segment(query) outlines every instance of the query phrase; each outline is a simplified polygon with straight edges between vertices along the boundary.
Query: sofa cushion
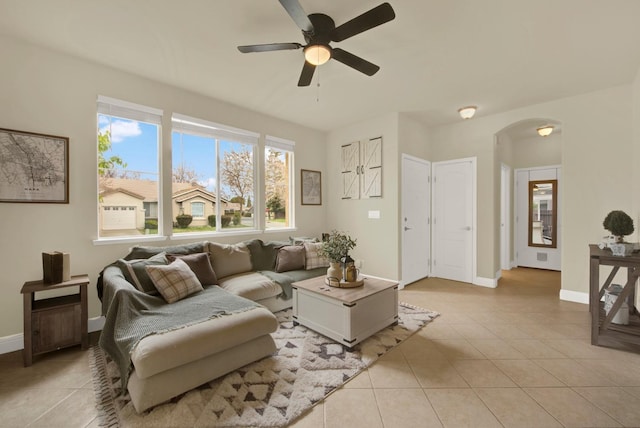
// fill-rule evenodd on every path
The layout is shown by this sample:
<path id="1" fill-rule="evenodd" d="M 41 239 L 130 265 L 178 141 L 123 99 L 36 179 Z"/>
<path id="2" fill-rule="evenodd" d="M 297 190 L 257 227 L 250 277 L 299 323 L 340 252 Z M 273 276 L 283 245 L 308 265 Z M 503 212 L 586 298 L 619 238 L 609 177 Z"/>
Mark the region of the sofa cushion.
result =
<path id="1" fill-rule="evenodd" d="M 231 293 L 254 301 L 258 301 L 282 294 L 282 288 L 275 282 L 263 275 L 257 272 L 248 272 L 227 277 L 219 281 L 219 286 L 225 290 Z"/>
<path id="2" fill-rule="evenodd" d="M 321 256 L 318 251 L 322 247 L 322 243 L 321 242 L 317 243 L 304 243 L 305 253 L 305 269 L 309 270 L 314 269 L 321 267 L 328 267 L 330 263 L 328 258 Z"/>
<path id="3" fill-rule="evenodd" d="M 220 279 L 232 275 L 240 273 L 248 272 L 252 270 L 251 258 L 249 250 L 245 243 L 241 243 L 230 245 L 209 242 L 209 251 L 213 268 L 219 280 Z"/>
<path id="4" fill-rule="evenodd" d="M 138 377 L 146 378 L 173 368 L 181 366 L 231 348 L 276 331 L 278 327 L 277 318 L 269 311 L 261 306 L 250 310 L 219 316 L 206 321 L 160 334 L 149 335 L 141 340 L 131 352 L 131 359 Z"/>
<path id="5" fill-rule="evenodd" d="M 167 265 L 168 263 L 165 252 L 161 252 L 148 258 L 136 259 L 131 260 L 119 259 L 116 264 L 119 266 L 128 282 L 132 284 L 140 291 L 150 294 L 157 294 L 158 292 L 147 272 L 145 267 L 151 265 Z"/>
<path id="6" fill-rule="evenodd" d="M 266 243 L 259 239 L 252 239 L 254 240 L 247 241 L 246 244 L 250 252 L 250 255 L 253 271 L 269 270 L 274 270 L 278 249 L 287 244 L 286 242 L 280 242 L 272 241 Z"/>
<path id="7" fill-rule="evenodd" d="M 135 246 L 130 249 L 130 253 L 125 258 L 126 260 L 137 259 L 146 259 L 162 252 L 173 254 L 188 254 L 201 252 L 205 252 L 208 250 L 206 241 L 201 242 L 164 247 L 144 246 Z"/>
<path id="8" fill-rule="evenodd" d="M 218 283 L 217 277 L 212 267 L 208 253 L 195 253 L 184 255 L 176 254 L 167 254 L 167 259 L 172 262 L 178 258 L 184 261 L 195 274 L 199 282 L 203 285 L 214 285 Z"/>
<path id="9" fill-rule="evenodd" d="M 195 293 L 203 290 L 202 286 L 195 274 L 182 259 L 177 259 L 169 265 L 150 265 L 146 266 L 147 272 L 153 283 L 165 300 L 169 303 L 173 303 Z"/>
<path id="10" fill-rule="evenodd" d="M 279 249 L 277 255 L 275 272 L 284 272 L 293 270 L 304 269 L 305 267 L 305 248 L 301 245 L 291 245 L 289 246 L 285 246 Z"/>

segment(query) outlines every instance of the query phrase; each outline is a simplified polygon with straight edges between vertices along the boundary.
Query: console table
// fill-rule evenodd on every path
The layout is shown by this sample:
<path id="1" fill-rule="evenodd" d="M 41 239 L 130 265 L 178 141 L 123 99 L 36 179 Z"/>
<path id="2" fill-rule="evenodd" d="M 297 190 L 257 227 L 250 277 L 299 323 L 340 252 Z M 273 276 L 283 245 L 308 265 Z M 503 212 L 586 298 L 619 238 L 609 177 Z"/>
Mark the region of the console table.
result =
<path id="1" fill-rule="evenodd" d="M 53 284 L 44 283 L 42 280 L 25 282 L 21 290 L 24 304 L 24 366 L 30 366 L 33 360 L 33 356 L 70 346 L 81 344 L 83 349 L 88 349 L 88 324 L 87 295 L 88 275 L 72 276 L 69 281 Z M 44 291 L 57 290 L 68 287 L 79 287 L 79 292 L 75 294 L 36 300 L 35 293 Z"/>
<path id="2" fill-rule="evenodd" d="M 589 307 L 591 315 L 591 344 L 621 348 L 633 352 L 640 352 L 640 319 L 635 307 L 635 289 L 637 281 L 640 276 L 640 254 L 635 253 L 628 256 L 613 256 L 610 249 L 601 249 L 596 245 L 590 244 L 590 296 Z M 623 289 L 607 315 L 604 309 L 604 304 L 601 300 L 605 293 L 605 289 L 609 287 L 621 267 L 627 269 L 627 279 Z M 629 307 L 629 325 L 615 324 L 611 322 L 619 310 L 626 299 Z M 612 269 L 604 283 L 600 287 L 600 266 L 611 266 Z"/>

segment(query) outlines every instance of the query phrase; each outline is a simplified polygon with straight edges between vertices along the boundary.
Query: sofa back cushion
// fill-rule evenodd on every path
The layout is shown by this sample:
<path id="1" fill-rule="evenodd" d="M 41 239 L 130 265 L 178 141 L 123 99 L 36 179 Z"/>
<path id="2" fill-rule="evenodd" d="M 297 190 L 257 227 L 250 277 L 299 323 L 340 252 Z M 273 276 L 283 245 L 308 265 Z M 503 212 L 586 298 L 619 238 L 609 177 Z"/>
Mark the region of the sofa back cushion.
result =
<path id="1" fill-rule="evenodd" d="M 135 246 L 130 249 L 130 253 L 125 258 L 126 260 L 137 259 L 146 259 L 162 252 L 170 254 L 187 254 L 203 252 L 208 252 L 207 241 L 199 242 L 165 247 L 143 246 Z"/>
<path id="2" fill-rule="evenodd" d="M 158 294 L 157 290 L 147 272 L 145 267 L 151 265 L 167 265 L 168 261 L 164 252 L 161 252 L 148 258 L 136 259 L 131 260 L 119 259 L 117 262 L 118 267 L 121 269 L 127 281 L 134 285 L 138 290 L 150 294 Z"/>
<path id="3" fill-rule="evenodd" d="M 245 243 L 231 244 L 221 244 L 209 242 L 209 252 L 212 265 L 218 279 L 240 273 L 248 272 L 252 270 L 251 256 L 248 248 Z"/>
<path id="4" fill-rule="evenodd" d="M 184 255 L 178 254 L 167 254 L 167 258 L 170 263 L 178 259 L 180 259 L 185 262 L 188 266 L 195 274 L 199 281 L 203 285 L 213 285 L 218 284 L 217 277 L 212 267 L 209 255 L 210 254 L 202 252 L 200 253 L 196 253 Z"/>
<path id="5" fill-rule="evenodd" d="M 305 269 L 305 250 L 303 245 L 290 245 L 289 246 L 285 246 L 279 249 L 276 261 L 276 265 L 275 272 L 283 272 L 302 269 Z"/>
<path id="6" fill-rule="evenodd" d="M 246 244 L 250 252 L 252 268 L 255 271 L 274 270 L 278 251 L 278 249 L 288 244 L 285 242 L 280 242 L 272 241 L 266 243 L 259 239 L 252 239 L 254 240 L 247 241 Z"/>

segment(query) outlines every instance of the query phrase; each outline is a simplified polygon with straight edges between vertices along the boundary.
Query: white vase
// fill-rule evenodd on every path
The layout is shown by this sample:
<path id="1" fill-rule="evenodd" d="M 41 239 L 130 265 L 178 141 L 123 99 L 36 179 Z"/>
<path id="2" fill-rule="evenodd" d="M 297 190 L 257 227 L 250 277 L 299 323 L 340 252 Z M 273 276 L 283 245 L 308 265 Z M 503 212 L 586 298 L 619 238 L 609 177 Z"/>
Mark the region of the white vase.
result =
<path id="1" fill-rule="evenodd" d="M 338 282 L 342 280 L 343 276 L 342 272 L 341 263 L 339 262 L 330 262 L 330 266 L 327 270 L 327 278 L 336 278 Z"/>

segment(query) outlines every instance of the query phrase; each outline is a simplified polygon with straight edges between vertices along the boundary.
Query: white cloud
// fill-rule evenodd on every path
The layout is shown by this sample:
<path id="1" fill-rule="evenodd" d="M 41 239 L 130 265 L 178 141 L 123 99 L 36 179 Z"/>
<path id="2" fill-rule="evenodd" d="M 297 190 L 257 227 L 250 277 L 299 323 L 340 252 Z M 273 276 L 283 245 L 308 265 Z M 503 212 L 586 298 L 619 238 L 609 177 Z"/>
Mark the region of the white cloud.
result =
<path id="1" fill-rule="evenodd" d="M 100 131 L 103 132 L 110 129 L 111 133 L 111 142 L 114 143 L 122 142 L 125 138 L 130 137 L 134 137 L 142 134 L 142 132 L 137 121 L 116 120 L 111 121 L 110 127 L 108 123 L 103 127 L 101 127 Z"/>
<path id="2" fill-rule="evenodd" d="M 200 181 L 197 183 L 204 187 L 208 190 L 211 191 L 215 191 L 216 185 L 216 178 L 214 177 L 210 177 L 206 179 Z"/>

